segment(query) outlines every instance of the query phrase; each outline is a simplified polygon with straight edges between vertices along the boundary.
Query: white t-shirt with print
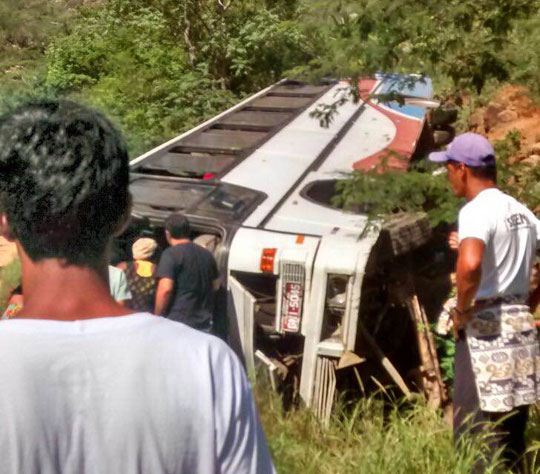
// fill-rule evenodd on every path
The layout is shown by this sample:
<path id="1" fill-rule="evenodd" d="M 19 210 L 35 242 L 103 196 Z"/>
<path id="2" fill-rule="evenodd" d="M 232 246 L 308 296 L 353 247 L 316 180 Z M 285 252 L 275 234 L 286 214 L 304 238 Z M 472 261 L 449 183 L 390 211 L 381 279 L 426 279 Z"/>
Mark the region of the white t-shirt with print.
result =
<path id="1" fill-rule="evenodd" d="M 530 278 L 535 252 L 540 244 L 540 222 L 529 209 L 510 196 L 506 195 L 496 188 L 491 188 L 483 191 L 461 209 L 459 216 L 459 242 L 467 238 L 476 238 L 481 240 L 486 244 L 482 262 L 482 274 L 480 286 L 476 294 L 476 299 L 485 299 L 502 296 L 527 296 L 529 291 Z"/>
<path id="2" fill-rule="evenodd" d="M 0 322 L 0 474 L 273 474 L 274 470 L 247 379 L 237 358 L 223 341 L 164 318 L 143 313 L 134 315 L 67 322 L 48 320 L 15 319 Z"/>

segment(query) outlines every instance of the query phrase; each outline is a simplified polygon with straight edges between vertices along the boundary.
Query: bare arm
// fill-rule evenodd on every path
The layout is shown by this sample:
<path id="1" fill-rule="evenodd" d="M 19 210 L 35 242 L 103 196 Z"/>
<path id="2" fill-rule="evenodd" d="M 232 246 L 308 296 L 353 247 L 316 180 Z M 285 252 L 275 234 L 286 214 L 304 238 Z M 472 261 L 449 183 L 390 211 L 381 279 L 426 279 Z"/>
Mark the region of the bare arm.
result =
<path id="1" fill-rule="evenodd" d="M 482 240 L 475 238 L 465 238 L 459 246 L 459 249 L 456 276 L 457 298 L 457 302 L 456 306 L 451 312 L 453 323 L 453 331 L 456 341 L 460 336 L 459 330 L 463 329 L 472 316 L 471 310 L 481 279 L 481 263 L 485 245 Z"/>
<path id="2" fill-rule="evenodd" d="M 157 289 L 155 303 L 154 314 L 159 315 L 165 315 L 169 308 L 171 301 L 173 292 L 174 284 L 174 280 L 167 278 L 160 278 Z"/>
<path id="3" fill-rule="evenodd" d="M 539 263 L 533 267 L 532 284 L 529 303 L 531 310 L 532 314 L 535 314 L 537 308 L 540 303 L 540 263 Z"/>
<path id="4" fill-rule="evenodd" d="M 530 302 L 529 302 L 531 310 L 532 313 L 535 314 L 537 308 L 540 303 L 540 283 L 535 290 L 534 290 L 530 296 Z"/>
<path id="5" fill-rule="evenodd" d="M 474 238 L 466 238 L 460 243 L 458 256 L 456 277 L 457 295 L 457 308 L 461 311 L 467 311 L 472 305 L 481 281 L 481 266 L 485 245 L 482 240 Z"/>

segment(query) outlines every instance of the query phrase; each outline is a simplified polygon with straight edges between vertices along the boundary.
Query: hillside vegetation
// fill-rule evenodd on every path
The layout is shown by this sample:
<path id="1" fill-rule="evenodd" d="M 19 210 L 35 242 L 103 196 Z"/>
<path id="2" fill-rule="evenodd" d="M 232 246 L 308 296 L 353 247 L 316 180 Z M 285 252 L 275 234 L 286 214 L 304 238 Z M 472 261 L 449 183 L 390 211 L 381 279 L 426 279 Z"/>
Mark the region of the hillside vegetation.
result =
<path id="1" fill-rule="evenodd" d="M 410 72 L 430 75 L 434 79 L 438 96 L 460 98 L 465 94 L 479 95 L 502 81 L 514 81 L 525 85 L 534 93 L 540 93 L 540 50 L 536 46 L 540 38 L 539 0 L 461 0 L 412 2 L 388 0 L 185 0 L 110 0 L 94 1 L 0 0 L 0 95 L 4 106 L 22 94 L 67 95 L 97 106 L 113 117 L 127 134 L 133 154 L 137 154 L 175 135 L 232 104 L 245 94 L 252 93 L 286 75 L 307 79 L 326 77 L 352 77 L 377 71 Z"/>

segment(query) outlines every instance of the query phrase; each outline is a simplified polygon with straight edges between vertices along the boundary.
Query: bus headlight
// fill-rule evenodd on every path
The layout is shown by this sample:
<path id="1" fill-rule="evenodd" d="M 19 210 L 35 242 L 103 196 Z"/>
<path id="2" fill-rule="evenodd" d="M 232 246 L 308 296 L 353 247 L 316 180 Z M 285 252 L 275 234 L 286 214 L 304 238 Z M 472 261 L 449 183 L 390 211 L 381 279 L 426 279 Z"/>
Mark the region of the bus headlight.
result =
<path id="1" fill-rule="evenodd" d="M 324 314 L 323 339 L 330 338 L 341 338 L 342 334 L 343 318 L 345 314 L 350 276 L 339 274 L 328 274 L 327 283 Z"/>

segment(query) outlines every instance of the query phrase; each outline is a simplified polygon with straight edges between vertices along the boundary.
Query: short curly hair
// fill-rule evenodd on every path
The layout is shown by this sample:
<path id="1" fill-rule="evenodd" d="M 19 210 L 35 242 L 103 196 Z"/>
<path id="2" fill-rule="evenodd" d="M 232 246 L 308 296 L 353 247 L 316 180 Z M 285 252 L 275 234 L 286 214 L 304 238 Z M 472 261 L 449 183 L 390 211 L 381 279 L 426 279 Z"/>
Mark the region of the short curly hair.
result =
<path id="1" fill-rule="evenodd" d="M 102 114 L 72 101 L 41 101 L 26 104 L 0 118 L 0 211 L 6 215 L 12 233 L 33 261 L 51 258 L 62 259 L 71 264 L 94 264 L 103 254 L 110 239 L 120 224 L 129 206 L 129 160 L 126 146 L 119 132 Z"/>

